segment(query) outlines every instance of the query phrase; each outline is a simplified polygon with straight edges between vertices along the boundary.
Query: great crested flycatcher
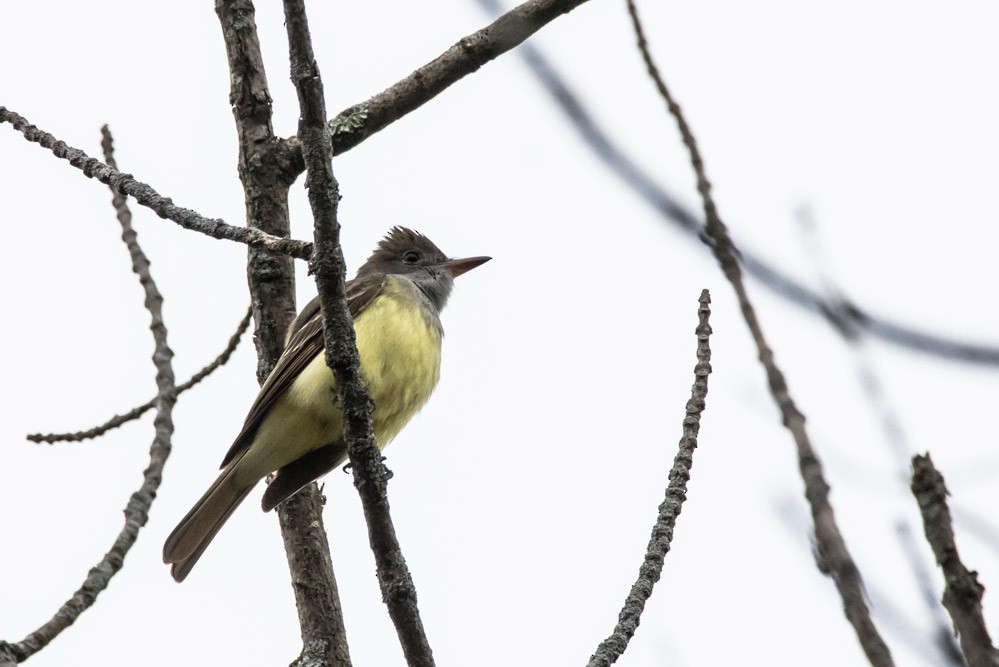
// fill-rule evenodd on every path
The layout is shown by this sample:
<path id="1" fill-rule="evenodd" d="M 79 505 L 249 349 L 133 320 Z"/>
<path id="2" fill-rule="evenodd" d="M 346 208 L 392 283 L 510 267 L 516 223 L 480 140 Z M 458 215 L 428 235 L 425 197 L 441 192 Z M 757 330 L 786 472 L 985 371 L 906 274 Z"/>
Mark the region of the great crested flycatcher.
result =
<path id="1" fill-rule="evenodd" d="M 221 463 L 221 474 L 165 541 L 163 557 L 176 581 L 183 581 L 229 516 L 263 477 L 278 472 L 262 496 L 263 511 L 268 511 L 347 460 L 341 409 L 334 405 L 335 378 L 325 361 L 322 320 L 318 297 L 311 300 L 291 324 L 283 352 L 250 409 L 242 429 Z M 426 236 L 405 228 L 394 226 L 346 287 L 346 296 L 355 329 L 362 375 L 374 404 L 373 430 L 379 448 L 384 448 L 427 401 L 438 381 L 443 330 L 439 317 L 453 286 L 454 278 L 490 260 L 489 256 L 450 260 Z"/>

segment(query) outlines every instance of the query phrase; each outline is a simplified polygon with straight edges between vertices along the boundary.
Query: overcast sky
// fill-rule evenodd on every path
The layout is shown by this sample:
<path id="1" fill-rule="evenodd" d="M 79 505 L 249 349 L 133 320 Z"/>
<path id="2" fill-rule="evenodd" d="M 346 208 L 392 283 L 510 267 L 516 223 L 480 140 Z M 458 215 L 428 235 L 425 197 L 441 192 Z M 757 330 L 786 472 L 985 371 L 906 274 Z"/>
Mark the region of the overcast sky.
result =
<path id="1" fill-rule="evenodd" d="M 341 187 L 344 249 L 351 274 L 392 224 L 412 225 L 454 256 L 489 254 L 494 261 L 459 279 L 443 318 L 446 333 L 441 385 L 428 405 L 387 451 L 393 516 L 415 581 L 429 638 L 440 665 L 580 665 L 611 630 L 642 558 L 676 446 L 693 376 L 697 295 L 704 286 L 713 292 L 713 373 L 688 495 L 664 572 L 622 666 L 749 664 L 834 666 L 866 664 L 832 585 L 813 565 L 809 520 L 791 438 L 782 427 L 731 292 L 706 249 L 668 223 L 593 156 L 514 51 L 333 162 Z M 823 273 L 864 309 L 924 332 L 999 345 L 995 300 L 999 165 L 998 10 L 994 3 L 745 2 L 640 3 L 654 54 L 697 135 L 723 218 L 741 246 L 816 289 Z M 4 417 L 0 422 L 0 514 L 5 536 L 0 558 L 0 638 L 16 642 L 52 616 L 111 545 L 149 457 L 151 415 L 94 442 L 48 446 L 24 442 L 26 432 L 85 430 L 155 394 L 148 320 L 106 189 L 4 125 L 0 127 L 0 212 L 4 222 Z M 224 47 L 212 3 L 56 2 L 5 2 L 0 41 L 0 102 L 70 144 L 99 156 L 99 127 L 111 124 L 120 168 L 203 215 L 245 224 Z M 288 664 L 301 648 L 277 518 L 258 511 L 259 490 L 234 516 L 183 585 L 174 584 L 160 558 L 163 539 L 211 482 L 256 393 L 254 348 L 248 336 L 229 364 L 178 401 L 172 457 L 148 522 L 120 572 L 95 606 L 29 663 L 36 667 L 64 665 Z M 938 596 L 942 589 L 901 464 L 856 376 L 855 355 L 824 322 L 750 281 L 749 290 L 823 462 L 840 526 L 865 579 L 877 623 L 900 665 L 942 665 L 930 639 L 934 626 L 898 532 L 907 525 Z M 945 361 L 869 339 L 863 350 L 904 430 L 908 453 L 929 451 L 948 482 L 962 557 L 986 585 L 986 619 L 996 635 L 999 580 L 999 454 L 995 419 L 999 369 Z M 627 155 L 693 210 L 700 210 L 687 157 L 636 52 L 623 1 L 592 0 L 532 38 Z M 331 115 L 384 89 L 491 19 L 473 2 L 313 2 L 307 5 Z M 160 289 L 179 382 L 220 352 L 247 307 L 244 247 L 189 232 L 133 204 L 135 224 Z M 357 496 L 348 477 L 336 471 L 326 479 L 326 519 L 355 665 L 402 665 L 402 655 L 379 593 Z M 257 18 L 279 135 L 293 135 L 298 117 L 279 2 L 259 3 Z M 312 223 L 301 179 L 292 189 L 293 236 L 310 238 Z M 300 262 L 299 303 L 316 291 Z M 802 206 L 816 223 L 811 241 L 801 231 Z"/>

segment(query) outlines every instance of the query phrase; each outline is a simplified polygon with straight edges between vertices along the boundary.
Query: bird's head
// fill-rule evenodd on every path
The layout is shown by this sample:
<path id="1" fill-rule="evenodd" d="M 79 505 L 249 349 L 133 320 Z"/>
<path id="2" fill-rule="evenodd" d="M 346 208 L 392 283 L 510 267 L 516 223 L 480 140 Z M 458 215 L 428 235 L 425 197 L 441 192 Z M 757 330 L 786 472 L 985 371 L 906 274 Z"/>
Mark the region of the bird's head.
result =
<path id="1" fill-rule="evenodd" d="M 430 239 L 416 231 L 404 227 L 396 226 L 391 229 L 357 273 L 357 278 L 376 273 L 403 275 L 410 279 L 423 291 L 438 310 L 442 309 L 452 289 L 454 278 L 481 265 L 492 258 L 483 256 L 454 259 L 446 256 Z"/>

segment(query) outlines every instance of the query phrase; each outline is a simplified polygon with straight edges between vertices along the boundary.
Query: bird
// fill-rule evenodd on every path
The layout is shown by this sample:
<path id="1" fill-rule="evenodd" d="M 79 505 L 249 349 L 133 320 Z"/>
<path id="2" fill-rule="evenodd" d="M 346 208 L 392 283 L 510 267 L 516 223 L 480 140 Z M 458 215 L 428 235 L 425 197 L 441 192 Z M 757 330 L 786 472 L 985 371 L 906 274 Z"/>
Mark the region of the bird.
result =
<path id="1" fill-rule="evenodd" d="M 217 479 L 180 522 L 164 543 L 163 558 L 176 582 L 183 581 L 226 521 L 262 478 L 277 473 L 262 496 L 261 509 L 268 512 L 313 481 L 341 465 L 347 457 L 341 409 L 334 402 L 335 378 L 325 361 L 322 317 L 317 296 L 304 307 L 289 327 L 283 351 L 252 404 L 242 428 L 224 458 Z M 346 286 L 347 305 L 354 322 L 361 374 L 373 402 L 372 427 L 378 447 L 383 450 L 430 397 L 439 380 L 443 331 L 439 315 L 452 291 L 454 279 L 492 259 L 486 256 L 449 259 L 428 237 L 409 228 L 393 226 Z"/>

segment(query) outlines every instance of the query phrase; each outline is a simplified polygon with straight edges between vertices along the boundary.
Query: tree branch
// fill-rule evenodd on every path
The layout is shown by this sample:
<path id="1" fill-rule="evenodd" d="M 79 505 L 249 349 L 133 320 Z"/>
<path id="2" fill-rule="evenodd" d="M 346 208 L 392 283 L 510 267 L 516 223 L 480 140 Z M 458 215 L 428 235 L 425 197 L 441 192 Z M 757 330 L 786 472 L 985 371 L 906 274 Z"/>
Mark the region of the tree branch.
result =
<path id="1" fill-rule="evenodd" d="M 28 140 L 48 149 L 57 157 L 67 161 L 90 178 L 94 178 L 110 187 L 113 192 L 133 196 L 140 205 L 151 209 L 160 217 L 173 221 L 186 229 L 196 231 L 213 238 L 234 241 L 275 253 L 305 259 L 311 256 L 312 244 L 287 238 L 279 238 L 252 228 L 232 226 L 219 219 L 207 218 L 191 210 L 176 206 L 171 199 L 162 196 L 147 184 L 139 181 L 130 175 L 121 173 L 113 167 L 89 156 L 81 150 L 71 147 L 28 122 L 26 118 L 0 105 L 0 123 L 8 122 Z"/>
<path id="2" fill-rule="evenodd" d="M 336 398 L 343 411 L 345 437 L 355 485 L 361 498 L 383 598 L 396 629 L 408 664 L 412 667 L 433 667 L 434 661 L 417 607 L 416 590 L 399 545 L 389 513 L 386 472 L 372 431 L 370 397 L 361 376 L 352 320 L 346 303 L 344 262 L 340 245 L 337 215 L 339 188 L 332 171 L 330 134 L 327 130 L 323 86 L 313 52 L 303 0 L 283 0 L 290 53 L 292 80 L 297 91 L 300 106 L 299 137 L 307 170 L 306 185 L 315 223 L 315 255 L 311 264 L 316 276 L 323 318 L 326 362 L 336 376 Z"/>
<path id="3" fill-rule="evenodd" d="M 784 424 L 792 434 L 797 447 L 799 470 L 805 485 L 805 495 L 809 502 L 814 524 L 819 570 L 832 575 L 843 602 L 846 617 L 853 626 L 867 658 L 876 667 L 887 667 L 894 664 L 889 650 L 873 622 L 865 599 L 861 575 L 849 552 L 837 525 L 829 497 L 829 487 L 824 477 L 821 463 L 810 442 L 805 426 L 805 418 L 792 400 L 783 374 L 777 365 L 745 288 L 736 250 L 720 217 L 710 191 L 711 187 L 694 137 L 678 105 L 671 95 L 652 58 L 633 0 L 626 0 L 640 50 L 649 74 L 677 124 L 684 143 L 689 152 L 704 210 L 706 235 L 712 243 L 712 248 L 725 276 L 734 288 L 745 321 L 756 345 L 760 361 L 766 372 L 771 393 L 782 415 Z"/>
<path id="4" fill-rule="evenodd" d="M 162 315 L 162 298 L 149 271 L 149 263 L 138 243 L 136 234 L 131 225 L 131 216 L 124 196 L 112 188 L 114 205 L 122 230 L 122 237 L 131 255 L 133 272 L 138 276 L 145 292 L 145 306 L 150 313 L 155 349 L 152 357 L 156 370 L 156 380 L 158 391 L 154 424 L 155 435 L 150 450 L 150 463 L 144 472 L 142 485 L 130 498 L 125 510 L 125 524 L 111 548 L 97 565 L 90 570 L 81 587 L 56 613 L 53 618 L 18 643 L 0 642 L 0 665 L 15 664 L 24 661 L 43 648 L 94 604 L 98 595 L 107 587 L 111 579 L 122 567 L 125 556 L 135 542 L 140 528 L 146 524 L 149 510 L 161 481 L 163 466 L 170 453 L 173 429 L 172 414 L 175 386 L 171 361 L 173 354 L 167 343 L 167 332 Z M 113 164 L 112 141 L 106 125 L 102 130 L 106 159 Z"/>
<path id="5" fill-rule="evenodd" d="M 416 69 L 413 73 L 362 103 L 356 104 L 342 111 L 328 123 L 333 155 L 338 155 L 352 149 L 369 137 L 423 105 L 464 77 L 520 44 L 551 21 L 583 4 L 587 0 L 529 0 L 509 11 L 487 26 L 461 39 L 435 59 Z M 293 168 L 300 172 L 305 168 L 301 155 L 301 142 L 298 136 L 284 140 Z"/>
<path id="6" fill-rule="evenodd" d="M 960 559 L 954 537 L 951 518 L 946 499 L 948 493 L 942 476 L 933 464 L 930 455 L 914 455 L 911 489 L 918 503 L 923 520 L 925 534 L 944 575 L 945 587 L 942 601 L 952 620 L 960 642 L 960 646 L 969 667 L 999 667 L 999 653 L 993 645 L 984 620 L 982 609 L 984 586 L 978 582 L 977 573 L 967 569 Z"/>
<path id="7" fill-rule="evenodd" d="M 661 575 L 665 557 L 670 549 L 675 524 L 686 498 L 686 485 L 689 480 L 693 453 L 697 446 L 697 437 L 708 388 L 708 377 L 711 372 L 709 338 L 712 331 L 709 321 L 710 311 L 710 295 L 706 289 L 701 292 L 698 311 L 699 323 L 695 331 L 697 338 L 697 363 L 694 370 L 695 378 L 690 398 L 686 404 L 679 449 L 668 477 L 669 481 L 665 498 L 659 508 L 659 512 L 637 580 L 629 592 L 615 628 L 611 635 L 600 644 L 588 663 L 588 667 L 608 667 L 622 655 L 638 627 L 644 607 Z"/>
<path id="8" fill-rule="evenodd" d="M 111 430 L 131 421 L 139 418 L 156 405 L 157 396 L 144 404 L 136 407 L 121 415 L 117 415 L 99 426 L 87 430 L 72 433 L 28 434 L 25 439 L 36 443 L 79 442 L 98 437 Z M 252 309 L 248 309 L 246 314 L 229 340 L 227 346 L 214 360 L 197 372 L 188 380 L 175 388 L 173 394 L 174 399 L 200 382 L 230 359 L 238 345 L 242 336 L 248 328 L 252 315 Z"/>
<path id="9" fill-rule="evenodd" d="M 290 175 L 271 125 L 271 102 L 255 25 L 255 10 L 251 0 L 216 0 L 216 11 L 223 31 L 231 77 L 230 95 L 239 141 L 239 174 L 244 189 L 247 217 L 251 226 L 274 236 L 289 236 L 288 188 L 294 177 Z M 303 646 L 299 661 L 348 667 L 350 659 L 341 606 L 322 515 L 323 498 L 314 482 L 277 508 L 281 530 L 290 569 Z M 248 276 L 256 325 L 255 337 L 258 356 L 257 381 L 264 381 L 283 349 L 285 334 L 295 314 L 294 268 L 290 259 L 259 251 L 251 247 L 248 253 Z"/>

